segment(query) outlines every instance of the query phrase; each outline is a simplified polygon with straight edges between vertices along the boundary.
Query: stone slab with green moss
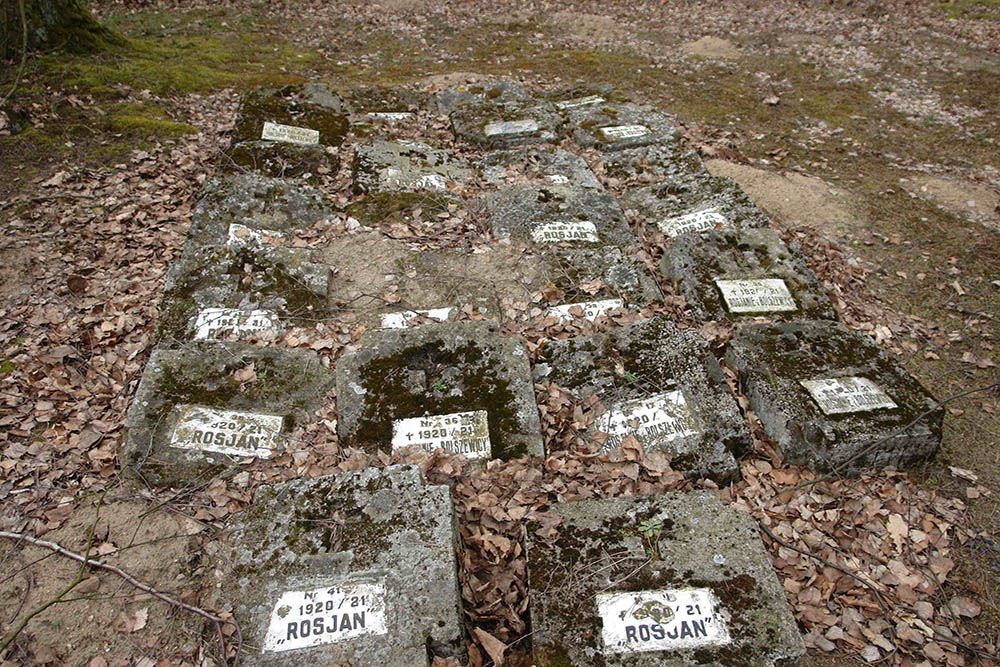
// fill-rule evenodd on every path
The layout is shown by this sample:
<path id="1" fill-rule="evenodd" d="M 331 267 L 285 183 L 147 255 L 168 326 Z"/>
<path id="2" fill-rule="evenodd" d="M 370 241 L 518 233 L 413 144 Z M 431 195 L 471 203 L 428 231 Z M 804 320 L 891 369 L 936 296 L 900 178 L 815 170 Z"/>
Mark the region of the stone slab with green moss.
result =
<path id="1" fill-rule="evenodd" d="M 616 247 L 590 248 L 541 250 L 534 256 L 545 269 L 541 272 L 554 287 L 562 292 L 558 300 L 563 304 L 609 299 L 621 299 L 626 307 L 641 308 L 662 301 L 662 294 L 651 271 L 634 256 Z"/>
<path id="2" fill-rule="evenodd" d="M 559 139 L 562 131 L 563 119 L 550 103 L 546 102 L 504 107 L 489 104 L 462 107 L 450 114 L 453 132 L 458 139 L 482 147 L 497 149 L 529 144 L 552 143 Z"/>
<path id="3" fill-rule="evenodd" d="M 623 187 L 634 188 L 666 181 L 681 183 L 697 182 L 710 177 L 698 153 L 690 150 L 681 150 L 677 144 L 666 145 L 655 144 L 647 146 L 603 153 L 601 157 L 601 170 L 607 178 L 614 179 Z"/>
<path id="4" fill-rule="evenodd" d="M 523 456 L 543 456 L 544 448 L 526 348 L 522 341 L 499 336 L 497 324 L 488 322 L 457 322 L 369 332 L 362 337 L 359 349 L 340 358 L 336 366 L 338 406 L 338 433 L 342 443 L 374 449 L 391 450 L 394 446 L 394 424 L 401 419 L 449 415 L 478 411 L 488 412 L 488 434 L 491 450 L 489 458 L 505 460 Z"/>
<path id="5" fill-rule="evenodd" d="M 345 100 L 352 117 L 360 117 L 364 119 L 369 113 L 410 113 L 418 111 L 436 111 L 435 99 L 430 94 L 403 88 L 368 87 L 352 89 L 344 94 Z"/>
<path id="6" fill-rule="evenodd" d="M 627 225 L 623 211 L 615 198 L 607 192 L 572 186 L 522 186 L 513 186 L 485 196 L 483 200 L 488 223 L 494 236 L 499 239 L 515 237 L 535 242 L 544 247 L 567 244 L 578 247 L 614 246 L 624 248 L 634 246 L 635 240 Z"/>
<path id="7" fill-rule="evenodd" d="M 669 119 L 662 114 L 651 109 L 630 104 L 601 104 L 574 108 L 565 111 L 566 127 L 575 143 L 583 147 L 614 151 L 653 144 L 672 145 L 678 142 L 679 134 Z"/>
<path id="8" fill-rule="evenodd" d="M 319 133 L 318 145 L 340 147 L 348 133 L 349 123 L 341 98 L 324 84 L 313 83 L 302 85 L 290 85 L 279 88 L 261 88 L 248 92 L 241 100 L 232 136 L 234 145 L 243 141 L 261 141 L 265 123 L 275 123 L 313 130 Z"/>
<path id="9" fill-rule="evenodd" d="M 738 477 L 736 458 L 749 449 L 751 442 L 749 431 L 726 384 L 720 367 L 704 339 L 691 329 L 679 329 L 665 317 L 647 319 L 607 334 L 593 334 L 548 342 L 540 352 L 533 371 L 536 382 L 553 382 L 582 400 L 597 395 L 608 412 L 590 426 L 590 436 L 602 431 L 610 435 L 601 447 L 608 451 L 619 445 L 625 436 L 634 434 L 646 451 L 659 450 L 671 454 L 671 467 L 692 477 L 709 477 L 722 483 Z"/>
<path id="10" fill-rule="evenodd" d="M 859 472 L 872 467 L 903 466 L 916 463 L 933 455 L 940 445 L 943 409 L 921 385 L 869 337 L 833 322 L 748 324 L 738 329 L 726 352 L 727 364 L 739 372 L 741 385 L 769 437 L 775 442 L 779 455 L 786 461 L 818 471 Z"/>
<path id="11" fill-rule="evenodd" d="M 355 149 L 354 168 L 354 188 L 356 192 L 405 192 L 422 191 L 445 192 L 456 183 L 462 184 L 470 180 L 474 173 L 465 160 L 452 152 L 414 141 L 393 142 L 377 140 L 358 145 Z"/>
<path id="12" fill-rule="evenodd" d="M 465 639 L 456 563 L 457 525 L 448 487 L 425 484 L 416 466 L 392 466 L 311 479 L 300 479 L 261 488 L 228 539 L 230 551 L 221 595 L 234 604 L 234 612 L 243 629 L 244 665 L 259 667 L 352 664 L 358 667 L 427 666 L 437 657 L 465 659 Z"/>
<path id="13" fill-rule="evenodd" d="M 126 418 L 122 465 L 135 477 L 155 486 L 183 487 L 202 484 L 208 479 L 237 469 L 237 464 L 253 455 L 264 456 L 297 448 L 290 436 L 293 430 L 312 419 L 334 382 L 333 372 L 323 366 L 317 354 L 307 350 L 254 346 L 238 343 L 200 342 L 177 349 L 154 349 Z M 252 414 L 280 418 L 280 430 L 263 428 Z M 192 427 L 188 408 L 203 408 L 199 426 Z"/>
<path id="14" fill-rule="evenodd" d="M 488 184 L 497 186 L 532 185 L 537 186 L 570 185 L 574 187 L 598 190 L 605 189 L 583 158 L 564 150 L 532 145 L 507 150 L 488 152 L 476 162 L 484 181 Z"/>
<path id="15" fill-rule="evenodd" d="M 239 142 L 223 152 L 218 162 L 220 170 L 225 173 L 254 171 L 270 177 L 303 179 L 309 182 L 316 181 L 321 174 L 335 174 L 340 166 L 340 157 L 334 150 L 322 145 L 305 145 L 285 142 L 265 141 L 258 140 Z"/>
<path id="16" fill-rule="evenodd" d="M 806 649 L 753 519 L 739 510 L 725 506 L 711 490 L 651 496 L 558 503 L 550 510 L 563 520 L 553 528 L 529 523 L 526 539 L 533 652 L 537 667 L 692 667 L 700 665 L 755 667 L 796 667 L 804 664 Z"/>
<path id="17" fill-rule="evenodd" d="M 696 234 L 682 234 L 675 239 L 660 261 L 660 270 L 663 276 L 676 282 L 694 316 L 700 321 L 744 321 L 758 317 L 786 320 L 822 319 L 835 320 L 838 316 L 818 279 L 802 258 L 797 245 L 790 247 L 783 242 L 775 231 L 766 229 L 727 230 L 723 229 Z"/>
<path id="18" fill-rule="evenodd" d="M 509 80 L 501 79 L 489 81 L 464 84 L 453 86 L 437 94 L 436 99 L 438 112 L 443 115 L 449 115 L 453 112 L 464 107 L 473 106 L 516 107 L 523 106 L 533 98 L 526 87 Z"/>

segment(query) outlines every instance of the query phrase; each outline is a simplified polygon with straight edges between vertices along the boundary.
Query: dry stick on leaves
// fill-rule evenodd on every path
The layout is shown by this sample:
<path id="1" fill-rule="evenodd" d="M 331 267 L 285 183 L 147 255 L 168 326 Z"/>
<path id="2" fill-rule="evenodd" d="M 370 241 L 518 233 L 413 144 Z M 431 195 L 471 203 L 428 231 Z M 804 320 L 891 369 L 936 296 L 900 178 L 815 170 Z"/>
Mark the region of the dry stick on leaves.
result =
<path id="1" fill-rule="evenodd" d="M 237 665 L 242 645 L 242 634 L 238 621 L 234 618 L 224 619 L 205 610 L 177 600 L 139 581 L 123 570 L 99 560 L 89 558 L 90 547 L 96 525 L 96 521 L 91 527 L 86 554 L 79 554 L 66 549 L 57 543 L 38 539 L 23 533 L 8 531 L 0 531 L 0 536 L 45 548 L 70 559 L 82 563 L 81 569 L 74 581 L 55 598 L 30 614 L 0 646 L 0 653 L 6 648 L 33 617 L 58 601 L 82 581 L 87 567 L 102 569 L 115 574 L 134 587 L 155 597 L 173 606 L 193 613 L 214 623 L 217 631 L 222 652 L 222 659 L 226 661 L 226 645 L 222 627 L 228 623 L 234 626 L 237 642 L 233 663 Z"/>

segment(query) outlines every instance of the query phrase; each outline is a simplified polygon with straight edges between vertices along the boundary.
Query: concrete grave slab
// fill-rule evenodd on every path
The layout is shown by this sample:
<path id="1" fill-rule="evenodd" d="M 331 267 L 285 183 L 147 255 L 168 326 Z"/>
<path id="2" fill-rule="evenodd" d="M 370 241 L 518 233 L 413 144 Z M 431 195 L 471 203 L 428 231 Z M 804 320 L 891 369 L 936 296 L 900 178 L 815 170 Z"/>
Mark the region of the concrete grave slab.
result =
<path id="1" fill-rule="evenodd" d="M 450 114 L 453 132 L 457 138 L 480 146 L 496 149 L 520 145 L 554 142 L 558 139 L 562 130 L 563 118 L 549 102 L 531 105 L 499 107 L 492 104 L 462 107 Z"/>
<path id="2" fill-rule="evenodd" d="M 347 105 L 355 122 L 396 122 L 414 120 L 417 111 L 426 110 L 436 110 L 435 100 L 432 96 L 422 92 L 399 88 L 369 87 L 350 90 L 345 96 Z"/>
<path id="3" fill-rule="evenodd" d="M 679 134 L 667 117 L 650 109 L 629 104 L 600 104 L 570 108 L 564 112 L 567 118 L 567 127 L 573 140 L 580 146 L 612 151 L 654 144 L 672 145 L 678 141 Z"/>
<path id="4" fill-rule="evenodd" d="M 336 173 L 340 166 L 340 157 L 336 152 L 328 151 L 327 147 L 318 144 L 312 145 L 258 140 L 240 142 L 225 150 L 217 165 L 225 173 L 242 172 L 248 169 L 275 178 L 300 178 L 309 182 L 315 181 L 320 173 Z"/>
<path id="5" fill-rule="evenodd" d="M 262 487 L 230 536 L 229 572 L 222 589 L 243 629 L 245 657 L 241 664 L 257 667 L 351 664 L 356 667 L 429 666 L 435 657 L 465 659 L 465 642 L 456 563 L 457 525 L 448 487 L 426 485 L 415 466 L 392 466 Z"/>
<path id="6" fill-rule="evenodd" d="M 719 230 L 696 234 L 685 234 L 677 237 L 665 253 L 660 265 L 662 275 L 678 283 L 679 291 L 685 298 L 695 317 L 701 321 L 737 321 L 762 316 L 783 319 L 837 319 L 836 312 L 815 275 L 795 249 L 789 248 L 772 229 L 749 229 L 745 230 Z"/>
<path id="7" fill-rule="evenodd" d="M 932 456 L 940 445 L 943 410 L 922 386 L 870 338 L 833 322 L 752 324 L 739 327 L 726 352 L 727 363 L 739 371 L 741 385 L 770 438 L 774 440 L 779 454 L 787 461 L 819 471 L 832 470 L 858 472 L 872 467 L 905 466 Z"/>
<path id="8" fill-rule="evenodd" d="M 462 432 L 449 428 L 439 435 L 435 423 L 449 423 L 444 418 L 477 411 L 486 411 L 491 455 L 480 458 L 508 459 L 525 455 L 542 456 L 544 452 L 526 348 L 521 341 L 501 337 L 495 324 L 484 322 L 458 322 L 370 332 L 362 337 L 360 349 L 343 357 L 337 362 L 338 432 L 342 442 L 389 450 L 401 446 L 403 441 L 395 436 L 405 419 L 422 418 L 428 420 L 429 437 L 436 437 L 441 448 L 467 453 L 468 440 Z"/>
<path id="9" fill-rule="evenodd" d="M 185 486 L 200 483 L 251 456 L 267 457 L 295 445 L 287 439 L 293 428 L 310 420 L 333 384 L 333 371 L 323 367 L 317 355 L 311 351 L 271 347 L 259 347 L 238 343 L 199 342 L 177 349 L 156 349 L 151 356 L 126 419 L 122 465 L 148 483 L 159 486 Z M 240 382 L 233 374 L 252 365 L 257 379 Z"/>
<path id="10" fill-rule="evenodd" d="M 349 127 L 348 119 L 341 99 L 324 84 L 315 84 L 291 85 L 278 88 L 259 88 L 244 95 L 241 101 L 232 135 L 234 145 L 241 142 L 266 140 L 268 136 L 295 140 L 298 134 L 294 130 L 273 132 L 265 132 L 265 123 L 282 125 L 317 132 L 314 144 L 337 147 L 343 143 Z"/>
<path id="11" fill-rule="evenodd" d="M 620 301 L 621 305 L 605 303 L 605 309 L 628 307 L 644 307 L 662 300 L 662 295 L 654 277 L 642 262 L 618 248 L 582 248 L 563 250 L 539 250 L 537 257 L 545 267 L 542 275 L 558 289 L 565 293 L 562 299 L 563 304 L 554 308 L 565 310 L 576 304 L 613 301 Z M 603 283 L 594 291 L 595 280 Z M 563 313 L 556 316 L 564 317 L 571 313 Z M 583 307 L 589 313 L 593 307 Z"/>
<path id="12" fill-rule="evenodd" d="M 651 145 L 604 153 L 602 157 L 602 171 L 605 176 L 617 180 L 622 184 L 635 187 L 662 181 L 670 181 L 676 183 L 685 183 L 702 180 L 710 176 L 696 151 L 682 150 L 675 144 L 665 145 L 653 144 Z"/>
<path id="13" fill-rule="evenodd" d="M 526 540 L 534 662 L 539 667 L 693 667 L 697 665 L 739 665 L 749 667 L 791 667 L 804 665 L 806 651 L 797 626 L 752 518 L 723 504 L 712 491 L 699 491 L 652 496 L 571 502 L 552 505 L 551 511 L 563 519 L 552 540 L 544 540 L 534 524 L 528 527 Z"/>
<path id="14" fill-rule="evenodd" d="M 705 341 L 694 330 L 679 330 L 666 318 L 658 317 L 606 334 L 593 334 L 549 342 L 542 350 L 533 371 L 536 382 L 551 381 L 583 400 L 597 394 L 609 412 L 591 427 L 591 433 L 604 432 L 610 434 L 604 445 L 605 451 L 611 451 L 628 435 L 635 435 L 646 450 L 661 450 L 672 454 L 671 464 L 674 469 L 694 477 L 709 477 L 723 483 L 739 476 L 735 457 L 742 455 L 751 445 L 750 434 L 727 387 L 721 370 Z"/>
<path id="15" fill-rule="evenodd" d="M 358 192 L 390 192 L 423 191 L 445 192 L 452 183 L 469 181 L 473 173 L 465 161 L 449 151 L 435 148 L 423 143 L 407 141 L 397 142 L 376 140 L 358 145 L 355 150 L 354 173 L 354 189 Z"/>
<path id="16" fill-rule="evenodd" d="M 580 157 L 572 153 L 558 149 L 534 146 L 528 146 L 509 150 L 489 152 L 479 160 L 479 168 L 484 181 L 490 185 L 503 186 L 523 185 L 546 186 L 565 186 L 598 190 L 604 190 L 603 186 L 585 161 Z"/>
<path id="17" fill-rule="evenodd" d="M 439 113 L 443 115 L 449 115 L 453 112 L 463 107 L 488 105 L 497 107 L 516 106 L 521 106 L 525 104 L 531 99 L 531 95 L 525 87 L 507 79 L 487 82 L 479 82 L 456 85 L 437 94 L 436 100 Z"/>
<path id="18" fill-rule="evenodd" d="M 636 210 L 646 227 L 671 238 L 685 233 L 694 233 L 717 229 L 751 229 L 770 226 L 769 220 L 743 191 L 730 179 L 722 177 L 712 177 L 705 173 L 680 172 L 666 177 L 656 184 L 632 190 L 623 199 L 623 205 L 627 208 Z"/>
<path id="19" fill-rule="evenodd" d="M 621 103 L 629 101 L 621 93 L 615 90 L 613 86 L 605 85 L 590 85 L 585 84 L 560 88 L 547 93 L 545 97 L 560 111 L 567 111 L 609 103 Z"/>
<path id="20" fill-rule="evenodd" d="M 634 244 L 634 239 L 625 221 L 623 211 L 613 196 L 605 192 L 585 188 L 562 186 L 514 186 L 486 196 L 484 203 L 489 224 L 494 236 L 499 239 L 517 237 L 548 248 L 556 244 L 571 244 L 575 246 L 611 246 L 626 247 Z"/>

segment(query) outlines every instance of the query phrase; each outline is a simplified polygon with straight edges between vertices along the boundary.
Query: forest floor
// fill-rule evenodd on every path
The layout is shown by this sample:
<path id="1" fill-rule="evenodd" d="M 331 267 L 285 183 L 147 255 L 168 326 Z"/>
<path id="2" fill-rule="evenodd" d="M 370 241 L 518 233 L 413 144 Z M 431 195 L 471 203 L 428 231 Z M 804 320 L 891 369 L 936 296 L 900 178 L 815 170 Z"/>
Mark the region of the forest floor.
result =
<path id="1" fill-rule="evenodd" d="M 455 82 L 506 76 L 537 87 L 605 83 L 670 115 L 713 173 L 735 178 L 787 238 L 798 240 L 850 326 L 870 333 L 940 400 L 947 400 L 942 449 L 919 469 L 814 483 L 801 500 L 789 489 L 815 477 L 775 460 L 764 441 L 741 466 L 743 481 L 719 492 L 789 539 L 856 570 L 887 596 L 888 610 L 867 589 L 824 565 L 772 544 L 774 561 L 810 649 L 810 663 L 996 664 L 1000 635 L 1000 344 L 1000 4 L 997 0 L 849 2 L 523 2 L 396 0 L 392 1 L 93 2 L 102 22 L 130 38 L 128 49 L 87 57 L 53 53 L 31 57 L 0 123 L 0 530 L 23 532 L 94 554 L 187 603 L 225 615 L 226 605 L 215 597 L 213 564 L 227 520 L 246 506 L 259 482 L 353 468 L 366 462 L 327 439 L 328 450 L 168 495 L 122 478 L 117 459 L 124 416 L 148 356 L 165 272 L 180 250 L 198 193 L 227 142 L 240 92 L 254 85 L 322 81 L 339 90 L 374 85 L 437 89 Z M 638 478 L 623 482 L 622 460 L 591 464 L 565 453 L 539 464 L 521 461 L 464 482 L 446 460 L 419 460 L 431 478 L 452 484 L 465 529 L 465 572 L 475 571 L 478 589 L 463 581 L 473 664 L 505 664 L 530 665 L 530 634 L 525 624 L 523 582 L 498 584 L 524 557 L 488 536 L 517 535 L 513 512 L 487 523 L 482 515 L 498 502 L 495 488 L 524 489 L 522 519 L 557 499 L 692 486 L 637 457 Z M 1 658 L 7 664 L 125 665 L 222 665 L 218 641 L 200 617 L 133 590 L 113 574 L 87 572 L 73 590 L 30 620 Z M 79 566 L 39 547 L 0 541 L 0 636 L 6 637 L 31 613 L 57 597 L 78 574 Z M 18 63 L 7 63 L 0 77 L 0 96 L 12 87 Z M 333 360 L 345 348 L 333 331 L 333 343 L 312 347 Z M 567 410 L 563 397 L 541 393 L 554 416 Z"/>

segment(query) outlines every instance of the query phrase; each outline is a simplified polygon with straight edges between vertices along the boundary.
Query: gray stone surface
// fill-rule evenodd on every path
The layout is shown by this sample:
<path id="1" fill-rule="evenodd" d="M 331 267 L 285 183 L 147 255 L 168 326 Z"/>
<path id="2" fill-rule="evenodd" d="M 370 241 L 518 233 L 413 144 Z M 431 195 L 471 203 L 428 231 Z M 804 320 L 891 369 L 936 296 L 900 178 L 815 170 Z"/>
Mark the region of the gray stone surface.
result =
<path id="1" fill-rule="evenodd" d="M 662 295 L 653 275 L 642 262 L 618 248 L 604 247 L 546 251 L 541 251 L 538 256 L 548 267 L 546 274 L 550 282 L 565 293 L 563 303 L 574 303 L 619 298 L 628 306 L 643 307 L 662 300 Z M 596 292 L 582 290 L 583 285 L 591 285 L 596 280 L 602 280 L 605 285 Z"/>
<path id="2" fill-rule="evenodd" d="M 633 432 L 646 450 L 659 449 L 672 454 L 672 468 L 694 477 L 708 477 L 723 482 L 739 476 L 735 457 L 743 454 L 751 444 L 750 434 L 723 377 L 720 367 L 705 341 L 693 329 L 679 330 L 666 318 L 660 317 L 642 321 L 609 334 L 593 334 L 549 342 L 540 353 L 533 371 L 536 381 L 553 381 L 582 400 L 596 394 L 608 410 L 623 403 L 680 390 L 691 411 L 690 430 L 698 432 L 681 438 L 641 427 Z M 595 423 L 590 430 L 595 433 L 600 425 Z M 609 438 L 608 445 L 618 441 Z"/>
<path id="3" fill-rule="evenodd" d="M 520 106 L 499 106 L 490 104 L 462 107 L 450 114 L 453 132 L 457 138 L 483 147 L 496 149 L 520 145 L 555 142 L 559 137 L 562 130 L 563 118 L 549 102 Z"/>
<path id="4" fill-rule="evenodd" d="M 564 520 L 555 529 L 554 545 L 542 539 L 532 524 L 527 530 L 527 554 L 534 663 L 540 667 L 646 667 L 659 666 L 680 667 L 738 665 L 749 667 L 793 667 L 805 664 L 805 647 L 753 519 L 721 503 L 714 492 L 700 491 L 641 497 L 559 503 L 550 508 Z M 597 604 L 598 595 L 700 588 L 704 607 L 709 591 L 716 599 L 713 625 L 725 625 L 730 641 L 711 643 L 685 648 L 632 652 L 614 652 L 605 646 L 604 633 L 609 628 L 631 626 L 641 641 L 643 631 L 684 634 L 678 623 L 689 614 L 683 606 L 670 608 L 626 607 L 623 615 L 603 620 Z M 708 616 L 707 609 L 698 608 L 701 618 Z M 642 641 L 624 645 L 634 648 Z"/>
<path id="5" fill-rule="evenodd" d="M 544 94 L 545 98 L 557 105 L 568 103 L 567 108 L 581 108 L 574 103 L 580 100 L 598 97 L 603 99 L 605 103 L 621 103 L 628 102 L 624 95 L 615 90 L 613 86 L 600 84 L 583 84 L 579 85 L 558 88 Z"/>
<path id="6" fill-rule="evenodd" d="M 789 248 L 772 229 L 753 229 L 749 230 L 720 230 L 694 234 L 685 234 L 676 238 L 662 258 L 659 268 L 663 276 L 678 283 L 679 291 L 698 320 L 739 321 L 761 316 L 780 319 L 837 319 L 837 314 L 815 275 L 808 267 L 796 249 Z M 731 312 L 715 280 L 782 279 L 793 299 L 797 310 L 761 312 Z"/>
<path id="7" fill-rule="evenodd" d="M 228 173 L 250 170 L 275 178 L 300 178 L 311 182 L 317 179 L 323 169 L 327 173 L 336 173 L 340 165 L 340 159 L 336 152 L 329 152 L 324 145 L 303 145 L 283 142 L 263 141 L 241 141 L 229 148 L 219 160 L 219 166 L 222 171 Z"/>
<path id="8" fill-rule="evenodd" d="M 241 623 L 246 654 L 241 664 L 257 667 L 282 666 L 351 665 L 355 667 L 428 666 L 435 656 L 464 658 L 465 644 L 456 562 L 457 525 L 448 487 L 426 485 L 414 466 L 393 466 L 307 480 L 302 479 L 260 488 L 253 505 L 244 512 L 228 541 L 231 546 L 229 572 L 222 591 Z M 384 601 L 366 600 L 365 635 L 357 622 L 340 635 L 328 631 L 338 616 L 338 595 L 327 593 L 326 587 L 347 589 L 359 583 L 384 586 Z M 324 604 L 320 613 L 300 613 L 295 603 L 275 625 L 273 636 L 269 627 L 284 594 L 325 588 L 317 597 Z M 295 649 L 278 650 L 299 638 L 301 623 L 307 620 L 311 631 L 317 618 L 326 632 L 308 638 L 328 642 Z M 360 600 L 346 599 L 344 608 L 363 608 Z M 374 632 L 378 616 L 384 614 L 384 632 Z M 290 622 L 300 625 L 289 633 Z M 285 639 L 279 645 L 272 638 Z"/>
<path id="9" fill-rule="evenodd" d="M 498 186 L 529 185 L 541 186 L 564 185 L 579 188 L 603 190 L 603 186 L 585 161 L 580 157 L 567 151 L 545 147 L 529 146 L 510 150 L 494 151 L 486 154 L 477 162 L 484 181 L 489 184 Z"/>
<path id="10" fill-rule="evenodd" d="M 837 468 L 843 471 L 861 471 L 870 467 L 903 466 L 920 461 L 934 454 L 940 445 L 943 410 L 923 387 L 868 336 L 847 330 L 843 325 L 831 322 L 804 322 L 745 325 L 739 328 L 726 353 L 727 364 L 739 371 L 741 385 L 766 432 L 775 442 L 780 455 L 787 461 L 819 471 Z M 861 376 L 874 383 L 899 407 L 826 415 L 800 381 Z"/>
<path id="11" fill-rule="evenodd" d="M 654 144 L 647 146 L 626 149 L 602 154 L 602 166 L 604 175 L 625 185 L 634 187 L 666 181 L 681 184 L 711 178 L 697 152 L 689 150 L 681 150 L 679 144 L 662 145 Z"/>
<path id="12" fill-rule="evenodd" d="M 703 211 L 714 210 L 727 220 L 725 226 L 744 229 L 768 227 L 769 220 L 735 182 L 726 177 L 711 177 L 706 173 L 679 171 L 663 177 L 657 184 L 632 190 L 623 199 L 623 206 L 637 211 L 644 223 L 651 231 L 660 230 L 660 225 L 667 219 Z"/>
<path id="13" fill-rule="evenodd" d="M 284 433 L 308 421 L 323 402 L 324 394 L 333 386 L 333 372 L 322 366 L 317 355 L 311 351 L 271 347 L 266 348 L 237 343 L 204 342 L 189 344 L 179 349 L 156 349 L 150 357 L 126 420 L 123 448 L 123 466 L 149 484 L 165 486 L 197 485 L 235 465 L 239 459 L 230 455 L 171 447 L 170 441 L 179 417 L 179 405 L 195 405 L 218 409 L 251 412 L 284 416 Z M 252 364 L 258 379 L 241 384 L 233 374 Z M 284 448 L 285 443 L 279 438 L 278 447 Z"/>
<path id="14" fill-rule="evenodd" d="M 568 242 L 575 246 L 611 246 L 626 247 L 634 244 L 634 238 L 625 221 L 623 212 L 616 199 L 606 192 L 583 188 L 563 186 L 514 186 L 486 196 L 485 205 L 488 221 L 493 234 L 498 240 L 516 237 L 532 242 L 532 231 L 548 223 L 593 223 L 598 238 L 596 242 L 581 240 Z M 541 243 L 542 247 L 554 245 Z"/>
<path id="15" fill-rule="evenodd" d="M 473 173 L 466 161 L 450 152 L 417 142 L 392 142 L 375 140 L 356 147 L 354 165 L 354 187 L 357 192 L 379 192 L 446 191 L 449 185 L 469 180 Z"/>
<path id="16" fill-rule="evenodd" d="M 392 422 L 397 419 L 450 414 L 479 410 L 488 410 L 489 435 L 493 458 L 508 459 L 525 455 L 542 456 L 544 451 L 526 348 L 521 341 L 501 337 L 494 322 L 458 322 L 370 332 L 362 336 L 360 350 L 343 356 L 337 363 L 338 433 L 343 443 L 391 450 Z"/>
<path id="17" fill-rule="evenodd" d="M 373 112 L 377 113 L 408 112 L 436 109 L 436 105 L 433 97 L 425 93 L 399 88 L 369 87 L 350 90 L 345 96 L 347 105 L 352 115 L 363 115 Z"/>
<path id="18" fill-rule="evenodd" d="M 488 82 L 463 84 L 446 89 L 438 94 L 436 100 L 439 113 L 443 115 L 448 115 L 460 108 L 468 106 L 490 105 L 499 107 L 512 106 L 520 106 L 531 100 L 531 95 L 525 87 L 508 80 L 499 80 Z"/>
<path id="19" fill-rule="evenodd" d="M 349 126 L 341 99 L 324 84 L 307 84 L 302 86 L 292 85 L 276 88 L 259 88 L 247 93 L 241 100 L 233 133 L 233 145 L 245 141 L 260 141 L 264 122 L 271 122 L 311 129 L 319 132 L 319 144 L 325 146 L 340 146 L 343 142 Z"/>
<path id="20" fill-rule="evenodd" d="M 567 125 L 573 140 L 580 146 L 597 148 L 609 151 L 614 151 L 653 144 L 673 145 L 678 141 L 679 134 L 669 119 L 662 114 L 648 108 L 627 104 L 601 104 L 601 105 L 581 107 L 566 111 Z M 639 136 L 619 137 L 609 135 L 613 130 L 604 131 L 608 128 L 619 128 L 625 126 L 644 126 L 648 131 Z"/>

